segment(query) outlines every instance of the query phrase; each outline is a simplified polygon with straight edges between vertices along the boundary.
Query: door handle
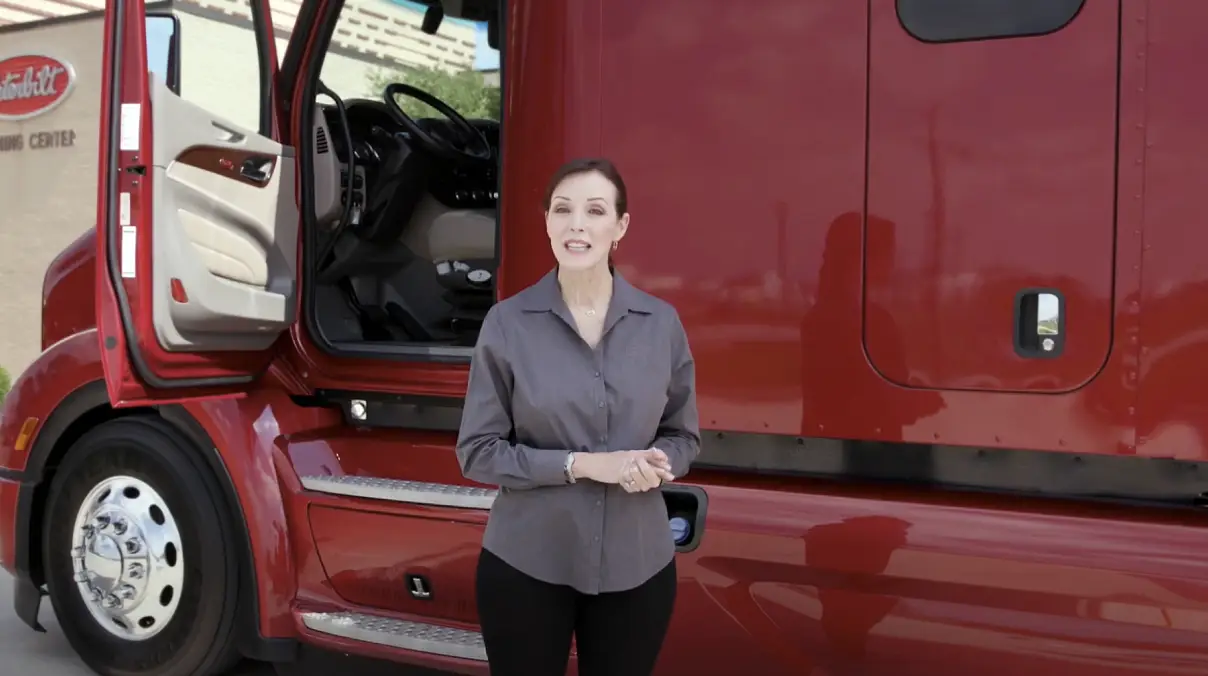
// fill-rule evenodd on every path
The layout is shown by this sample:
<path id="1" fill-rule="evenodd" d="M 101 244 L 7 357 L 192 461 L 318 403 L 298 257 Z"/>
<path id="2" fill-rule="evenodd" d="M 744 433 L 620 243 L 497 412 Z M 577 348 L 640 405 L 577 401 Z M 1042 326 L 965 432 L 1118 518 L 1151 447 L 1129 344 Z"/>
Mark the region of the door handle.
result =
<path id="1" fill-rule="evenodd" d="M 1066 310 L 1064 297 L 1058 290 L 1049 288 L 1033 288 L 1020 291 L 1015 298 L 1015 331 L 1014 342 L 1016 353 L 1025 358 L 1054 358 L 1061 354 L 1064 347 L 1066 331 Z"/>
<path id="2" fill-rule="evenodd" d="M 247 158 L 242 164 L 238 173 L 244 178 L 259 184 L 267 184 L 271 178 L 273 169 L 275 164 L 274 158 L 260 156 Z"/>

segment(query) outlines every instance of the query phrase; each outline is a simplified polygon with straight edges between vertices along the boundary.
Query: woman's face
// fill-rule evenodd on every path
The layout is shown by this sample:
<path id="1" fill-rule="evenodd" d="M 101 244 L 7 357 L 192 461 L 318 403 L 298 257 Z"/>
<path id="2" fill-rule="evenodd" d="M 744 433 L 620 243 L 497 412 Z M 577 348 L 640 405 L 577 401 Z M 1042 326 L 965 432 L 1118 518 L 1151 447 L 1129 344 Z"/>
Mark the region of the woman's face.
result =
<path id="1" fill-rule="evenodd" d="M 629 220 L 628 214 L 621 215 L 616 212 L 616 188 L 607 178 L 595 171 L 569 175 L 554 190 L 546 217 L 547 233 L 555 256 L 560 267 L 573 270 L 584 270 L 606 263 L 614 242 L 619 242 L 626 232 Z"/>

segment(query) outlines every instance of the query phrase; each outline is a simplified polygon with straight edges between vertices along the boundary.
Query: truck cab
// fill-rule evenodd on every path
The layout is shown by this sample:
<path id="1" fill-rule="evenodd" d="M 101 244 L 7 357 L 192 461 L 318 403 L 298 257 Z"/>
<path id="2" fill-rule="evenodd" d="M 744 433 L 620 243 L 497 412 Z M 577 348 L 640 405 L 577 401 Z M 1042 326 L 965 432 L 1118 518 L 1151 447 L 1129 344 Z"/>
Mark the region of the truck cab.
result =
<path id="1" fill-rule="evenodd" d="M 41 354 L 15 382 L 0 419 L 0 562 L 17 577 L 16 611 L 34 629 L 46 595 L 73 647 L 98 674 L 220 674 L 243 657 L 289 666 L 309 647 L 467 674 L 488 674 L 474 603 L 472 570 L 496 489 L 464 479 L 452 453 L 477 329 L 490 304 L 521 291 L 552 267 L 538 200 L 548 175 L 569 156 L 608 155 L 627 176 L 633 222 L 615 263 L 629 280 L 675 305 L 687 329 L 696 365 L 704 449 L 688 477 L 663 488 L 682 590 L 657 673 L 874 674 L 994 673 L 1173 674 L 1208 670 L 1208 577 L 1201 506 L 1208 492 L 1208 397 L 1198 385 L 1208 351 L 1197 309 L 1208 304 L 1192 223 L 1208 168 L 1208 105 L 1195 64 L 1208 59 L 1208 5 L 1140 0 L 763 0 L 758 3 L 614 0 L 424 0 L 407 24 L 377 5 L 349 0 L 233 0 L 247 59 L 223 98 L 190 99 L 190 78 L 226 78 L 217 52 L 191 57 L 184 4 L 157 17 L 142 0 L 112 0 L 104 11 L 94 226 L 51 265 L 44 280 Z M 455 21 L 475 22 L 501 60 L 497 95 L 475 74 L 480 97 L 441 98 L 419 67 L 386 62 L 369 92 L 347 74 L 393 34 L 414 30 L 448 49 Z"/>

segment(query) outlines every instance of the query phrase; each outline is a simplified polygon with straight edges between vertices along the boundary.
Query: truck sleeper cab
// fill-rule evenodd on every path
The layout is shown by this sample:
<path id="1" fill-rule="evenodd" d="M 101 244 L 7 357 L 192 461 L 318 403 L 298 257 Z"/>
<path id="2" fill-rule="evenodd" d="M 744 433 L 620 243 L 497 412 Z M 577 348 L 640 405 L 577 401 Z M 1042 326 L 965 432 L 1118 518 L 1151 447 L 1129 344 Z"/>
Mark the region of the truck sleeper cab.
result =
<path id="1" fill-rule="evenodd" d="M 117 0 L 107 8 L 97 225 L 47 271 L 43 355 L 19 377 L 0 417 L 0 562 L 17 577 L 17 614 L 36 628 L 41 597 L 48 594 L 70 643 L 97 673 L 221 674 L 243 656 L 289 667 L 305 646 L 465 674 L 488 674 L 474 603 L 473 568 L 495 489 L 464 480 L 452 453 L 476 324 L 492 302 L 517 292 L 549 268 L 538 196 L 550 171 L 570 155 L 608 154 L 626 171 L 635 219 L 616 262 L 630 280 L 674 303 L 688 329 L 697 368 L 705 448 L 689 476 L 663 489 L 681 577 L 677 609 L 657 673 L 876 674 L 1194 674 L 1208 669 L 1208 565 L 1203 560 L 1206 433 L 1199 320 L 1185 310 L 1208 302 L 1197 256 L 1179 240 L 1208 172 L 1208 103 L 1189 64 L 1208 58 L 1208 5 L 1120 0 L 769 0 L 760 3 L 495 0 L 430 1 L 421 24 L 433 41 L 458 18 L 482 23 L 501 56 L 500 119 L 470 117 L 404 75 L 373 100 L 341 79 L 340 31 L 372 33 L 373 9 L 337 0 L 301 1 L 287 48 L 278 58 L 270 0 L 245 5 L 258 57 L 254 123 L 238 124 L 181 94 L 149 61 L 144 1 Z M 84 287 L 97 295 L 93 306 L 70 294 Z"/>

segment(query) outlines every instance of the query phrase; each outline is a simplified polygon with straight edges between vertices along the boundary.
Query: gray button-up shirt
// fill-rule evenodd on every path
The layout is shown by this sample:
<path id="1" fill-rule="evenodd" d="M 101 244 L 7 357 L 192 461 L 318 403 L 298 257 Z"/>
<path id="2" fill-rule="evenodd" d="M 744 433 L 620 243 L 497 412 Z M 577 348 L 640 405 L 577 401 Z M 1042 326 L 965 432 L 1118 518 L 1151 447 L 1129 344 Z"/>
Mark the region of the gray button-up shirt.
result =
<path id="1" fill-rule="evenodd" d="M 619 486 L 581 479 L 570 485 L 563 470 L 568 453 L 660 448 L 668 456 L 674 476 L 683 477 L 700 450 L 694 362 L 680 318 L 671 305 L 635 288 L 617 273 L 601 339 L 594 350 L 579 336 L 553 271 L 535 284 L 493 306 L 486 316 L 471 364 L 467 394 L 456 451 L 465 477 L 501 487 L 489 515 L 483 546 L 518 570 L 545 582 L 567 585 L 587 594 L 627 590 L 641 585 L 672 561 L 674 547 L 664 500 L 659 489 L 630 494 Z"/>

